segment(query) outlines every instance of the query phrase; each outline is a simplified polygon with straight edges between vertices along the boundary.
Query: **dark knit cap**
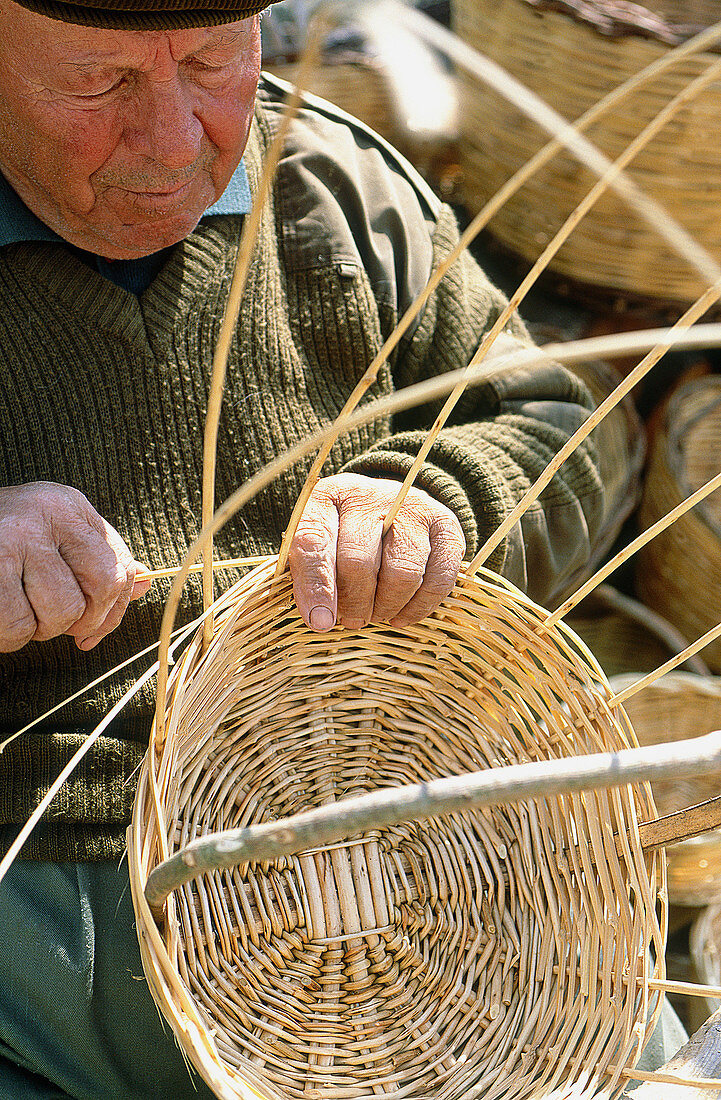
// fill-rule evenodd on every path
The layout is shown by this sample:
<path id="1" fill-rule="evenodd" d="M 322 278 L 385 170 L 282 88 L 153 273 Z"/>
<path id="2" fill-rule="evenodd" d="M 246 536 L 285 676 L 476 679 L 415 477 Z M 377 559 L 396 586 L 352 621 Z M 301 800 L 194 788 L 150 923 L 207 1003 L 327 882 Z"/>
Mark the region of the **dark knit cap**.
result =
<path id="1" fill-rule="evenodd" d="M 41 15 L 66 22 L 87 26 L 123 30 L 172 30 L 217 25 L 244 19 L 261 12 L 275 0 L 83 0 L 79 3 L 62 0 L 15 0 L 22 6 Z"/>

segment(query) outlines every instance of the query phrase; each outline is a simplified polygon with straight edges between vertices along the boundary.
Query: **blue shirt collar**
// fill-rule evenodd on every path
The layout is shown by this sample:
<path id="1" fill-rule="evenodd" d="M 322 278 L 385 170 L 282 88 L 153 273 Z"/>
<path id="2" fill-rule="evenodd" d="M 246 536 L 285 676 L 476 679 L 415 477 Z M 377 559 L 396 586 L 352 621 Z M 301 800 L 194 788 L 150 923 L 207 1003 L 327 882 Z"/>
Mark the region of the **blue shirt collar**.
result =
<path id="1" fill-rule="evenodd" d="M 61 237 L 46 225 L 27 207 L 14 190 L 0 173 L 0 247 L 7 245 L 29 241 L 63 242 Z M 224 193 L 213 205 L 206 210 L 203 219 L 216 215 L 225 215 L 229 214 L 244 215 L 250 212 L 252 200 L 245 165 L 241 160 Z"/>

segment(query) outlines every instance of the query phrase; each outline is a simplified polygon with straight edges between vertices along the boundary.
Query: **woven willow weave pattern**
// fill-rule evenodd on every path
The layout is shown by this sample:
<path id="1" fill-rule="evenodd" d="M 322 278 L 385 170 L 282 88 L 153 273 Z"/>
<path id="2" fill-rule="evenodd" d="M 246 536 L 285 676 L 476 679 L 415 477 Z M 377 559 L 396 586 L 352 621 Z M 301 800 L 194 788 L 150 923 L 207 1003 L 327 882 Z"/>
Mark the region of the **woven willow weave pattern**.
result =
<path id="1" fill-rule="evenodd" d="M 176 893 L 161 937 L 142 895 L 148 872 L 158 863 L 164 840 L 171 854 L 199 835 L 278 818 L 365 791 L 501 765 L 626 747 L 634 740 L 623 711 L 610 711 L 604 675 L 565 627 L 543 632 L 544 611 L 490 573 L 462 578 L 440 613 L 402 633 L 381 627 L 314 635 L 296 617 L 289 578 L 272 579 L 275 559 L 246 577 L 220 601 L 213 641 L 204 656 L 197 640 L 174 673 L 168 695 L 165 745 L 152 747 L 143 769 L 128 849 L 146 974 L 187 1055 L 221 1097 L 306 1098 L 375 1097 L 529 1097 L 562 1085 L 576 1096 L 617 1095 L 621 1088 L 603 1072 L 635 1058 L 646 1033 L 649 977 L 663 975 L 663 956 L 665 877 L 662 856 L 642 853 L 634 823 L 656 816 L 648 787 L 561 797 L 380 830 L 291 858 L 207 874 Z"/>

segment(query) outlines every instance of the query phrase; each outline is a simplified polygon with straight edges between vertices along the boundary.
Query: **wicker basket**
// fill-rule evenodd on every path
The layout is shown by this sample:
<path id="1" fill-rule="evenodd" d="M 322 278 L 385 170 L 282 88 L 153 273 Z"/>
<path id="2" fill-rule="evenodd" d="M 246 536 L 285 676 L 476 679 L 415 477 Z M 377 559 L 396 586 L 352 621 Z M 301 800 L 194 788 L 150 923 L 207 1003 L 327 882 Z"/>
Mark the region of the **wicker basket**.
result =
<path id="1" fill-rule="evenodd" d="M 637 589 L 642 600 L 670 621 L 692 642 L 721 621 L 721 492 L 716 492 L 648 544 L 638 556 Z M 721 377 L 710 376 L 681 387 L 669 400 L 664 421 L 654 437 L 639 516 L 642 528 L 648 527 L 718 473 L 721 466 Z M 702 653 L 703 658 L 715 672 L 721 672 L 721 642 L 710 643 Z"/>
<path id="2" fill-rule="evenodd" d="M 678 672 L 671 673 L 640 691 L 624 704 L 639 741 L 643 745 L 657 744 L 699 736 L 721 728 L 721 680 Z M 667 848 L 669 900 L 681 906 L 702 906 L 721 898 L 721 829 L 716 829 Z M 719 792 L 719 776 L 714 774 L 696 779 L 681 779 L 653 783 L 653 791 L 659 814 L 668 814 L 716 796 Z M 618 693 L 638 677 L 625 675 L 612 678 L 611 685 Z"/>
<path id="3" fill-rule="evenodd" d="M 647 1018 L 651 944 L 662 976 L 664 951 L 664 860 L 641 850 L 635 822 L 656 817 L 648 786 L 549 798 L 385 828 L 297 855 L 206 874 L 172 894 L 164 927 L 157 928 L 143 894 L 152 867 L 199 835 L 279 818 L 353 794 L 521 761 L 550 760 L 629 745 L 634 738 L 622 709 L 609 710 L 607 685 L 599 668 L 566 626 L 541 630 L 546 613 L 491 573 L 461 579 L 441 610 L 403 633 L 381 627 L 314 635 L 297 618 L 287 575 L 275 580 L 273 560 L 251 573 L 227 594 L 215 619 L 214 638 L 204 655 L 198 638 L 178 664 L 169 685 L 163 741 L 155 728 L 140 780 L 129 844 L 130 871 L 145 971 L 157 1002 L 188 1057 L 220 1097 L 270 1100 L 391 1097 L 462 1099 L 541 1096 L 608 1097 L 621 1094 L 621 1066 L 635 1059 L 655 1016 Z"/>
<path id="4" fill-rule="evenodd" d="M 639 5 L 614 5 L 605 0 L 572 3 L 561 0 L 454 0 L 454 27 L 462 39 L 498 63 L 571 121 L 632 75 L 665 54 L 678 33 L 663 41 L 665 23 Z M 698 275 L 613 193 L 607 192 L 584 218 L 552 262 L 551 271 L 564 279 L 646 302 L 691 302 L 706 289 Z M 718 86 L 711 86 L 686 105 L 633 162 L 628 174 L 716 257 L 721 259 L 721 103 Z M 465 73 L 461 73 L 461 157 L 468 205 L 480 208 L 548 139 L 535 124 Z M 494 218 L 489 229 L 504 246 L 528 261 L 534 261 L 596 179 L 565 152 L 554 157 Z M 588 137 L 613 160 L 662 107 L 718 56 L 705 53 L 685 60 L 636 92 L 594 125 Z M 718 7 L 711 0 L 698 7 L 711 24 L 718 19 Z M 617 15 L 625 8 L 625 19 L 606 19 L 609 8 Z"/>

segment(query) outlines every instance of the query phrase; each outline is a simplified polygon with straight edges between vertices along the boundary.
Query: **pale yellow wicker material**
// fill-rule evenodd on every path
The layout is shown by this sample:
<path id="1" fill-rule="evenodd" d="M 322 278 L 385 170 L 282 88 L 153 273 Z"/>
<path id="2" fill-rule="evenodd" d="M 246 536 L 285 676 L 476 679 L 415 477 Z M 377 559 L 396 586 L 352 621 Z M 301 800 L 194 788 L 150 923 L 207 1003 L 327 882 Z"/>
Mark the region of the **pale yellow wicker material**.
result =
<path id="1" fill-rule="evenodd" d="M 702 735 L 721 728 L 721 679 L 700 677 L 691 673 L 675 672 L 645 688 L 623 704 L 641 745 L 653 745 Z M 701 906 L 721 898 L 721 829 L 717 829 L 666 848 L 669 897 L 672 902 L 685 906 Z M 672 781 L 655 781 L 652 786 L 659 814 L 667 814 L 717 796 L 719 792 L 719 777 L 717 773 L 692 779 L 677 778 Z M 634 677 L 626 675 L 611 678 L 613 691 L 621 691 Z"/>
<path id="2" fill-rule="evenodd" d="M 215 638 L 203 657 L 197 641 L 175 671 L 169 688 L 165 746 L 153 745 L 142 771 L 128 852 L 145 972 L 187 1055 L 221 1097 L 305 1098 L 368 1097 L 530 1097 L 559 1085 L 579 1096 L 617 1095 L 603 1071 L 634 1058 L 646 1030 L 648 980 L 663 974 L 664 910 L 655 906 L 664 889 L 663 860 L 640 849 L 635 822 L 656 816 L 647 788 L 631 788 L 448 816 L 429 823 L 389 828 L 306 855 L 204 876 L 171 899 L 170 918 L 160 936 L 142 895 L 148 873 L 163 858 L 199 835 L 280 817 L 364 791 L 521 761 L 549 759 L 627 746 L 634 740 L 623 711 L 609 712 L 604 676 L 565 627 L 539 632 L 545 612 L 490 574 L 463 579 L 439 613 L 402 633 L 383 628 L 315 634 L 304 628 L 293 607 L 289 578 L 273 579 L 274 560 L 245 578 L 224 598 L 215 618 Z M 626 837 L 619 855 L 613 834 Z"/>
<path id="3" fill-rule="evenodd" d="M 642 600 L 665 617 L 690 639 L 698 637 L 721 620 L 721 494 L 717 491 L 647 545 L 638 556 L 637 589 Z M 721 467 L 721 377 L 709 376 L 681 388 L 669 402 L 663 422 L 652 447 L 639 516 L 642 527 L 647 527 L 717 473 Z M 721 642 L 716 641 L 703 651 L 702 657 L 715 672 L 721 671 Z"/>
<path id="4" fill-rule="evenodd" d="M 454 0 L 454 22 L 460 37 L 504 67 L 571 121 L 626 79 L 663 55 L 671 47 L 643 37 L 611 38 L 564 12 L 536 9 L 528 0 Z M 550 265 L 565 278 L 645 299 L 692 302 L 704 288 L 697 274 L 616 196 L 607 192 L 584 219 Z M 721 120 L 718 85 L 712 85 L 687 104 L 635 159 L 629 170 L 630 177 L 670 212 L 712 255 L 721 256 L 718 212 L 721 187 Z M 536 126 L 472 78 L 461 73 L 461 159 L 467 200 L 473 208 L 485 203 L 545 142 Z M 534 260 L 589 188 L 592 177 L 569 156 L 561 153 L 536 175 L 494 218 L 490 230 L 504 245 L 527 260 Z M 616 157 L 675 94 L 718 59 L 718 55 L 702 54 L 687 59 L 633 94 L 595 125 L 588 135 L 609 157 Z"/>

